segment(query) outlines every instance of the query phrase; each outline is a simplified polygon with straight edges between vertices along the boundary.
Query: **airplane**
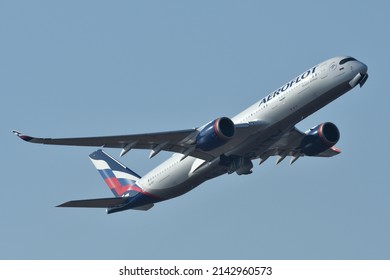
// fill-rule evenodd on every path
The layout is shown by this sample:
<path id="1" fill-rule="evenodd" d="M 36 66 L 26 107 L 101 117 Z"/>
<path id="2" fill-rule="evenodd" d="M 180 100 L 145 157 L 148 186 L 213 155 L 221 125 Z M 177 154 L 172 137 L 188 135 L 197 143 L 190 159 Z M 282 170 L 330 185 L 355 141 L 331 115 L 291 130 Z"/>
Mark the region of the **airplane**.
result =
<path id="1" fill-rule="evenodd" d="M 206 181 L 226 173 L 242 175 L 252 174 L 253 165 L 252 161 L 258 159 L 260 165 L 271 156 L 277 156 L 277 165 L 289 155 L 291 158 L 290 165 L 301 157 L 307 156 L 318 157 L 332 157 L 342 152 L 335 146 L 341 135 L 336 125 L 330 122 L 324 122 L 304 132 L 297 129 L 294 125 L 358 85 L 363 86 L 368 79 L 367 66 L 363 63 L 350 56 L 340 56 L 329 59 L 310 68 L 232 118 L 224 117 L 217 118 L 198 128 L 174 131 L 129 135 L 71 138 L 38 138 L 25 135 L 17 131 L 13 131 L 18 137 L 27 142 L 56 145 L 92 146 L 102 147 L 88 156 L 114 194 L 115 197 L 70 201 L 57 206 L 60 207 L 80 207 L 105 208 L 108 214 L 130 209 L 137 210 L 149 210 L 155 203 L 167 200 L 184 194 Z M 151 149 L 150 159 L 162 151 L 174 152 L 172 156 L 142 177 L 106 153 L 101 148 L 121 148 L 120 158 L 132 149 Z"/>

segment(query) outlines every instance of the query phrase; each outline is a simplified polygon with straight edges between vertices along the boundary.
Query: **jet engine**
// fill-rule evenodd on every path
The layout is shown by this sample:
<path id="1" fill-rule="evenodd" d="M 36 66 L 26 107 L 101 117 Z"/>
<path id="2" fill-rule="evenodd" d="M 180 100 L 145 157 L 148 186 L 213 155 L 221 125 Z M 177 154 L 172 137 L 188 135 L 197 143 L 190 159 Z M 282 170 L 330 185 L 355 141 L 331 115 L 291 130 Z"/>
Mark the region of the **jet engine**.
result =
<path id="1" fill-rule="evenodd" d="M 204 151 L 209 151 L 214 149 L 224 144 L 228 141 L 232 139 L 235 133 L 235 126 L 232 120 L 226 117 L 221 117 L 207 124 L 199 133 L 196 138 L 196 147 Z"/>
<path id="2" fill-rule="evenodd" d="M 333 123 L 327 122 L 318 125 L 307 132 L 300 145 L 301 151 L 306 155 L 310 156 L 314 156 L 334 146 L 338 142 L 340 135 L 338 128 Z"/>

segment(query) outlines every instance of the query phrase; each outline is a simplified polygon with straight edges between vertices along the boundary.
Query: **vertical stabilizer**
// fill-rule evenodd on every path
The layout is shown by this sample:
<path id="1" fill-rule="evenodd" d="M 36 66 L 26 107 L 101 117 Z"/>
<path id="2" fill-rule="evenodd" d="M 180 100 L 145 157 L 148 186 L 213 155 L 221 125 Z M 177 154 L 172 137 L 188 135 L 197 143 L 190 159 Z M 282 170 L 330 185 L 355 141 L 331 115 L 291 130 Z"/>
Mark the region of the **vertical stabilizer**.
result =
<path id="1" fill-rule="evenodd" d="M 116 197 L 130 196 L 130 197 L 134 196 L 143 191 L 136 183 L 137 180 L 141 178 L 139 175 L 128 168 L 124 165 L 107 154 L 100 149 L 96 151 L 89 155 L 92 162 L 104 180 Z"/>

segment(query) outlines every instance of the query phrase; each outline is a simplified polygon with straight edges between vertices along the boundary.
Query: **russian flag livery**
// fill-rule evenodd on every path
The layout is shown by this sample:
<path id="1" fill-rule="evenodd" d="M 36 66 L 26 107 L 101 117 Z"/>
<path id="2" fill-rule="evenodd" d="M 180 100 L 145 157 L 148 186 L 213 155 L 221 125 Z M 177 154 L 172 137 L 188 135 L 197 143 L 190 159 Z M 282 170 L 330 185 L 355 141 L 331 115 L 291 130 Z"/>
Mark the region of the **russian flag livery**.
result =
<path id="1" fill-rule="evenodd" d="M 107 213 L 113 213 L 129 209 L 140 210 L 148 210 L 153 207 L 154 203 L 163 200 L 158 197 L 143 190 L 136 182 L 142 177 L 100 149 L 89 155 L 92 162 L 104 180 L 115 196 L 115 199 L 111 198 L 101 199 L 74 201 L 60 205 L 62 207 L 103 207 L 107 208 Z"/>
<path id="2" fill-rule="evenodd" d="M 142 177 L 137 174 L 101 150 L 98 150 L 93 153 L 89 155 L 92 162 L 104 180 L 116 197 L 132 197 L 144 191 L 135 182 Z"/>

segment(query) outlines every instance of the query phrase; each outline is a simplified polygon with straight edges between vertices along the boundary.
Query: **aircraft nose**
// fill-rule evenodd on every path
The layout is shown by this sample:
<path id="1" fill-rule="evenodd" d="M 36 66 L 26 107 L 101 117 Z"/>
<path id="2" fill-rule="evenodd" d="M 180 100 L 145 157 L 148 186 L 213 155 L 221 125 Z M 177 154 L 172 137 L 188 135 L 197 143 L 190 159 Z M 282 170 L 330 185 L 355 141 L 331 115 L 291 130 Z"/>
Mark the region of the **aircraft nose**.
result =
<path id="1" fill-rule="evenodd" d="M 360 73 L 364 75 L 365 74 L 367 73 L 368 69 L 367 65 L 362 62 L 358 61 L 357 60 L 358 67 L 357 67 Z"/>
<path id="2" fill-rule="evenodd" d="M 357 74 L 354 79 L 350 81 L 351 86 L 353 87 L 357 84 L 359 84 L 361 88 L 364 85 L 368 78 L 368 72 L 367 74 L 368 69 L 367 65 L 359 61 L 355 61 L 355 65 L 352 67 L 357 70 Z"/>

